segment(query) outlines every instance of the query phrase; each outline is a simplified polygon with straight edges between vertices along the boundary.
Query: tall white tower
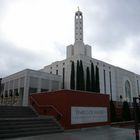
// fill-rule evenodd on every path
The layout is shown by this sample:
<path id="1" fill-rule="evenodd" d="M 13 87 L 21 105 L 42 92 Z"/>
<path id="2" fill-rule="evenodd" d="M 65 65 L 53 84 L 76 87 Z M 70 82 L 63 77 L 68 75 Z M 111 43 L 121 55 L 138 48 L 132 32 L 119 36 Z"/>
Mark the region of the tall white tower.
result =
<path id="1" fill-rule="evenodd" d="M 91 46 L 87 45 L 84 45 L 83 38 L 83 17 L 82 13 L 79 9 L 78 7 L 78 10 L 75 14 L 75 33 L 74 31 L 75 35 L 75 40 L 74 45 L 71 45 L 67 46 L 67 58 L 78 55 L 82 55 L 86 56 L 91 57 Z"/>
<path id="2" fill-rule="evenodd" d="M 83 42 L 83 16 L 81 11 L 79 11 L 79 8 L 78 10 L 75 14 L 75 42 L 78 41 Z"/>

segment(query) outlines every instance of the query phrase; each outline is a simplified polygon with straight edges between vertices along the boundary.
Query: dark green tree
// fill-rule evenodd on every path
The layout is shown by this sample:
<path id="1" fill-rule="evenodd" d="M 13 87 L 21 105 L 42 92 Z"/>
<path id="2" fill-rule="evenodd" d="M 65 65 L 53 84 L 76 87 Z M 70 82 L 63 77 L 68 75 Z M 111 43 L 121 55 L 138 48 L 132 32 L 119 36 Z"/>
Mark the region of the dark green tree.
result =
<path id="1" fill-rule="evenodd" d="M 90 82 L 90 76 L 89 67 L 87 67 L 86 72 L 86 91 L 90 91 L 91 90 L 90 87 L 91 83 Z"/>
<path id="2" fill-rule="evenodd" d="M 100 92 L 100 87 L 99 74 L 99 69 L 96 65 L 96 85 L 95 83 L 96 87 L 95 85 L 96 90 L 94 91 L 99 92 Z"/>
<path id="3" fill-rule="evenodd" d="M 77 60 L 76 75 L 76 89 L 79 90 L 80 90 L 80 83 L 79 85 L 80 77 L 80 72 L 79 68 L 80 70 L 79 60 Z"/>
<path id="4" fill-rule="evenodd" d="M 70 87 L 71 89 L 75 89 L 75 71 L 74 62 L 72 60 L 71 67 L 71 74 Z"/>
<path id="5" fill-rule="evenodd" d="M 79 66 L 80 70 L 79 68 L 80 79 L 79 84 L 80 82 L 80 90 L 85 90 L 85 84 L 84 73 L 82 60 L 80 60 L 80 68 Z"/>
<path id="6" fill-rule="evenodd" d="M 95 64 L 91 63 L 91 91 L 94 92 L 95 92 L 95 76 L 94 69 L 94 65 Z"/>
<path id="7" fill-rule="evenodd" d="M 110 102 L 110 115 L 111 119 L 110 117 L 111 121 L 111 122 L 115 122 L 116 120 L 116 109 L 114 104 L 112 100 Z"/>
<path id="8" fill-rule="evenodd" d="M 131 116 L 128 102 L 126 101 L 124 101 L 123 104 L 122 117 L 124 121 L 128 121 L 131 120 Z"/>
<path id="9" fill-rule="evenodd" d="M 138 103 L 136 103 L 136 112 L 139 123 L 140 123 L 140 109 Z"/>

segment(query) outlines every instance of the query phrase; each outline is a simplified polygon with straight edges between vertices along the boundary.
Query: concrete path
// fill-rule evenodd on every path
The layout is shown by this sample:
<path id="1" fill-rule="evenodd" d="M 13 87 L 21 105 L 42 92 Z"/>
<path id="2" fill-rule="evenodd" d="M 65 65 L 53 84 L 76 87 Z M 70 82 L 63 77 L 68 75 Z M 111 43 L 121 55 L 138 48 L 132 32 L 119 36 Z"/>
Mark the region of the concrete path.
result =
<path id="1" fill-rule="evenodd" d="M 114 128 L 116 127 L 105 126 L 107 127 L 98 127 L 90 129 L 85 129 L 73 131 L 67 131 L 63 133 L 59 133 L 53 134 L 42 135 L 26 137 L 11 139 L 9 140 L 135 140 L 134 129 Z"/>

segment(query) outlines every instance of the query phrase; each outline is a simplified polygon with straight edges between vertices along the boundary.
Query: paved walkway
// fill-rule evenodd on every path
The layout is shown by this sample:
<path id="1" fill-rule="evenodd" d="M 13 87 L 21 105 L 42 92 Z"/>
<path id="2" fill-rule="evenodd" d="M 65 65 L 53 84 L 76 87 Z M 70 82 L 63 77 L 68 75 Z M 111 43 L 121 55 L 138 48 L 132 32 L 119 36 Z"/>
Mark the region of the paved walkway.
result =
<path id="1" fill-rule="evenodd" d="M 114 128 L 116 127 L 105 126 L 107 127 L 98 127 L 90 129 L 86 129 L 73 131 L 69 131 L 62 133 L 51 134 L 43 135 L 34 136 L 26 137 L 11 139 L 9 140 L 135 140 L 134 129 Z"/>

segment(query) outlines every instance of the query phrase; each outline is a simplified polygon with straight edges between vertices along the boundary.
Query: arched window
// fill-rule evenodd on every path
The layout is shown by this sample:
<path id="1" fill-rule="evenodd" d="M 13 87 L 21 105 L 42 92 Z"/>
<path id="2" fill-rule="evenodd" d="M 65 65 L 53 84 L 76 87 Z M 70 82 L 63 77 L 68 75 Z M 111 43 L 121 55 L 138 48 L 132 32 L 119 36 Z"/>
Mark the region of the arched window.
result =
<path id="1" fill-rule="evenodd" d="M 130 82 L 127 80 L 126 79 L 125 86 L 125 93 L 126 97 L 130 103 L 131 100 L 131 91 Z"/>

